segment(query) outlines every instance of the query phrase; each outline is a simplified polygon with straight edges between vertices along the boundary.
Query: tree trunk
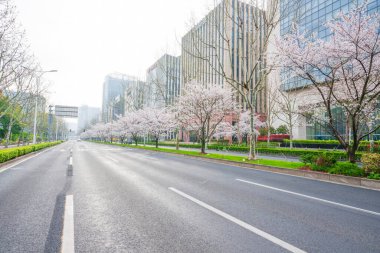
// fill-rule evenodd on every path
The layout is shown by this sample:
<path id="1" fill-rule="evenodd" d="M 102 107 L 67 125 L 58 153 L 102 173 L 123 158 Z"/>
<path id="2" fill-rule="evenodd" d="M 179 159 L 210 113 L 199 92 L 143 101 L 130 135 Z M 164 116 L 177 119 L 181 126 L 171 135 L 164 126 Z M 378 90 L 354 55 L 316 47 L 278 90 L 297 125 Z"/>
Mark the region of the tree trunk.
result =
<path id="1" fill-rule="evenodd" d="M 255 113 L 253 108 L 251 108 L 250 117 L 250 135 L 249 133 L 250 139 L 250 147 L 249 151 L 248 160 L 255 160 L 256 158 L 256 140 L 255 136 L 254 113 Z"/>
<path id="2" fill-rule="evenodd" d="M 356 154 L 356 150 L 350 146 L 349 145 L 347 153 L 348 159 L 350 163 L 356 163 L 355 154 Z"/>
<path id="3" fill-rule="evenodd" d="M 179 150 L 179 131 L 177 128 L 176 135 L 176 150 Z"/>
<path id="4" fill-rule="evenodd" d="M 201 152 L 202 154 L 206 154 L 205 149 L 205 145 L 206 147 L 205 143 L 206 143 L 205 139 L 202 138 L 201 141 Z"/>
<path id="5" fill-rule="evenodd" d="M 10 139 L 11 133 L 13 122 L 13 120 L 11 119 L 8 126 L 6 137 L 5 148 L 8 148 Z"/>
<path id="6" fill-rule="evenodd" d="M 267 147 L 269 147 L 270 142 L 270 138 L 271 132 L 270 131 L 270 127 L 268 127 L 267 136 Z"/>
<path id="7" fill-rule="evenodd" d="M 155 138 L 156 148 L 158 148 L 158 144 L 159 138 Z"/>
<path id="8" fill-rule="evenodd" d="M 139 145 L 136 143 L 138 142 L 137 138 L 134 138 L 135 144 L 135 146 Z"/>

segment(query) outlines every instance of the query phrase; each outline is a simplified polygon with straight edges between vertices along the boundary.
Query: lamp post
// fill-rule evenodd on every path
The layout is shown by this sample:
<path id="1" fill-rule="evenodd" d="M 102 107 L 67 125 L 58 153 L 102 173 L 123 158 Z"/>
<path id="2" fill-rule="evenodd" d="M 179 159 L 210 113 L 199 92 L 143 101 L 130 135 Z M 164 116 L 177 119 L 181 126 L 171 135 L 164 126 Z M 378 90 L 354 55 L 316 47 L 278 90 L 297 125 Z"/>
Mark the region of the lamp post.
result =
<path id="1" fill-rule="evenodd" d="M 59 70 L 50 70 L 48 71 L 37 71 L 40 73 L 37 77 L 37 93 L 35 97 L 35 106 L 34 117 L 33 134 L 33 144 L 36 144 L 36 140 L 37 124 L 38 102 L 38 89 L 40 85 L 40 80 L 42 76 L 46 73 L 56 72 Z"/>

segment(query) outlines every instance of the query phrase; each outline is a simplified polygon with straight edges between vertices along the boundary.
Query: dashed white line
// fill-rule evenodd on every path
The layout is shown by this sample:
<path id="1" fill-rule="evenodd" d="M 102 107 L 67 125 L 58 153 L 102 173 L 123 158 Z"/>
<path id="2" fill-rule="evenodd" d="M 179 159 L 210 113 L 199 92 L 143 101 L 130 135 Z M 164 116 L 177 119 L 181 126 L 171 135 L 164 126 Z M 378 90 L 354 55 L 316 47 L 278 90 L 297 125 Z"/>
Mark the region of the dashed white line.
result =
<path id="1" fill-rule="evenodd" d="M 119 163 L 119 161 L 109 156 L 106 156 L 106 158 L 116 163 Z"/>
<path id="2" fill-rule="evenodd" d="M 253 182 L 245 180 L 239 179 L 235 179 L 238 181 L 257 186 L 262 187 L 269 189 L 286 193 L 302 197 L 318 201 L 334 205 L 350 209 L 367 213 L 380 216 L 380 213 L 373 211 L 368 210 L 340 203 L 319 198 L 307 195 L 278 188 L 266 185 Z"/>
<path id="3" fill-rule="evenodd" d="M 73 164 L 73 160 L 72 156 L 70 156 L 69 161 L 69 165 L 72 166 Z"/>
<path id="4" fill-rule="evenodd" d="M 65 200 L 64 221 L 63 229 L 62 242 L 62 247 L 61 252 L 64 253 L 73 253 L 75 252 L 74 241 L 74 210 L 73 195 L 67 195 Z"/>
<path id="5" fill-rule="evenodd" d="M 248 230 L 265 239 L 270 241 L 275 244 L 291 252 L 298 253 L 304 253 L 306 252 L 276 237 L 257 228 L 228 214 L 209 205 L 187 194 L 172 187 L 169 187 L 170 190 L 178 194 L 187 199 L 192 201 L 200 206 L 205 208 L 214 213 L 240 226 Z"/>

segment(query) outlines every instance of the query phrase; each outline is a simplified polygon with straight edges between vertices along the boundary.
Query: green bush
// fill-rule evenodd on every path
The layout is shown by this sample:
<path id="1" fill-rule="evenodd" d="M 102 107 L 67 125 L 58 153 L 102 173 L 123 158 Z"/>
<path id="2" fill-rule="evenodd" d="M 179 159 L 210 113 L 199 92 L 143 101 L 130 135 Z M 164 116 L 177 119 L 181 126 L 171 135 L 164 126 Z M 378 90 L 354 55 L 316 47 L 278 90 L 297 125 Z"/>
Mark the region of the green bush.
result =
<path id="1" fill-rule="evenodd" d="M 315 164 L 319 166 L 328 167 L 332 167 L 336 164 L 337 160 L 335 156 L 335 155 L 332 154 L 327 152 L 323 152 L 316 157 Z"/>
<path id="2" fill-rule="evenodd" d="M 328 152 L 324 152 L 312 157 L 307 157 L 307 160 L 310 160 L 312 164 L 311 169 L 317 171 L 329 172 L 336 164 L 337 160 L 334 154 Z"/>
<path id="3" fill-rule="evenodd" d="M 380 173 L 380 154 L 374 153 L 364 153 L 362 156 L 361 160 L 363 164 L 363 168 L 367 174 L 372 172 L 376 173 Z"/>
<path id="4" fill-rule="evenodd" d="M 315 163 L 315 162 L 317 158 L 318 157 L 314 154 L 310 153 L 305 153 L 307 154 L 302 154 L 300 157 L 300 161 L 304 163 L 306 166 L 306 164 L 310 164 Z"/>
<path id="5" fill-rule="evenodd" d="M 311 168 L 313 171 L 317 171 L 328 172 L 331 168 L 332 167 L 325 166 L 314 164 L 313 165 L 312 163 Z"/>
<path id="6" fill-rule="evenodd" d="M 380 174 L 378 173 L 371 172 L 367 177 L 369 179 L 380 180 Z"/>
<path id="7" fill-rule="evenodd" d="M 349 162 L 341 162 L 339 163 L 338 163 L 332 168 L 328 171 L 331 174 L 339 174 L 348 176 L 361 177 L 365 176 L 365 174 L 364 170 L 357 165 Z"/>
<path id="8" fill-rule="evenodd" d="M 289 156 L 293 156 L 298 157 L 304 154 L 313 154 L 317 156 L 321 155 L 320 154 L 325 152 L 332 156 L 334 156 L 336 160 L 346 160 L 347 158 L 346 152 L 337 150 L 331 151 L 322 150 L 314 149 L 307 149 L 309 150 L 303 149 L 299 149 L 295 148 L 291 149 L 287 148 L 257 148 L 257 151 L 262 154 L 272 154 Z M 362 153 L 356 153 L 356 160 L 360 161 L 361 154 Z"/>

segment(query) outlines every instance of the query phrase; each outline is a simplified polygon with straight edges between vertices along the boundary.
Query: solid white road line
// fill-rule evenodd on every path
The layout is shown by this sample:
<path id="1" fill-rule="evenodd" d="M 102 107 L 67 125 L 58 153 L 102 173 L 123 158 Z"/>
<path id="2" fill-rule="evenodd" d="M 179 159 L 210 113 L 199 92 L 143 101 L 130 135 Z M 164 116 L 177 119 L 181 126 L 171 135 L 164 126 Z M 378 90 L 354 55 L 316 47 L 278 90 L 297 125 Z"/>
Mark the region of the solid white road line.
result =
<path id="1" fill-rule="evenodd" d="M 170 190 L 180 195 L 185 198 L 190 200 L 197 204 L 222 217 L 248 230 L 265 239 L 270 241 L 275 244 L 291 252 L 300 253 L 304 253 L 306 252 L 292 245 L 257 228 L 228 214 L 209 205 L 187 194 L 172 187 L 169 187 Z"/>
<path id="2" fill-rule="evenodd" d="M 34 155 L 30 156 L 15 163 L 9 166 L 2 169 L 0 167 L 0 173 L 1 173 L 20 164 L 28 160 L 38 156 L 54 148 L 55 147 L 50 147 L 52 148 L 49 148 Z"/>
<path id="3" fill-rule="evenodd" d="M 262 187 L 269 189 L 286 193 L 302 197 L 318 201 L 334 205 L 350 209 L 367 213 L 380 216 L 380 213 L 373 211 L 368 210 L 352 206 L 331 201 L 315 197 L 298 193 L 270 186 L 253 182 L 245 180 L 239 179 L 235 179 L 238 181 L 257 186 Z"/>
<path id="4" fill-rule="evenodd" d="M 61 252 L 64 253 L 73 253 L 75 252 L 74 243 L 74 210 L 73 195 L 67 195 L 65 200 L 64 221 L 63 230 L 62 241 L 62 245 Z"/>

